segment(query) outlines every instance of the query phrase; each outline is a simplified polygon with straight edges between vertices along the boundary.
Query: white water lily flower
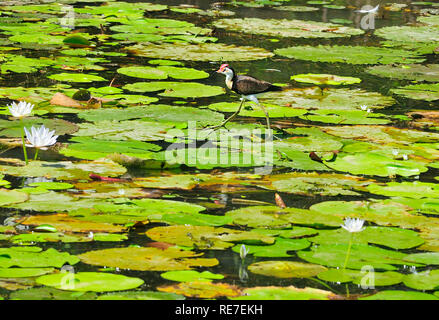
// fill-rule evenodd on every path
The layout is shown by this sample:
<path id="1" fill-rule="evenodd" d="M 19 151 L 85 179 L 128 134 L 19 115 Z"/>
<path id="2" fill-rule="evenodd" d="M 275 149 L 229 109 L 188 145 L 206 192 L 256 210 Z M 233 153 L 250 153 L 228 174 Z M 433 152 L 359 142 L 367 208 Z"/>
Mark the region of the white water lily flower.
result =
<path id="1" fill-rule="evenodd" d="M 33 104 L 25 102 L 26 101 L 19 101 L 18 104 L 14 102 L 13 101 L 11 105 L 8 105 L 9 110 L 12 116 L 18 118 L 20 118 L 25 117 L 30 115 L 34 106 Z"/>
<path id="2" fill-rule="evenodd" d="M 246 255 L 249 253 L 250 249 L 249 249 L 243 244 L 240 249 L 240 255 L 241 259 L 245 259 Z"/>
<path id="3" fill-rule="evenodd" d="M 24 128 L 26 135 L 27 141 L 28 139 L 29 144 L 26 144 L 27 147 L 32 147 L 44 150 L 47 150 L 47 146 L 48 147 L 56 143 L 57 136 L 54 135 L 55 131 L 55 130 L 51 131 L 43 125 L 39 128 L 31 127 L 31 132 L 30 132 L 25 128 Z"/>
<path id="4" fill-rule="evenodd" d="M 367 105 L 362 105 L 360 106 L 361 110 L 366 111 L 368 109 Z"/>
<path id="5" fill-rule="evenodd" d="M 347 218 L 344 220 L 344 224 L 340 226 L 342 227 L 349 232 L 353 233 L 358 232 L 360 232 L 364 230 L 363 225 L 365 221 L 357 218 L 358 219 L 352 218 Z"/>

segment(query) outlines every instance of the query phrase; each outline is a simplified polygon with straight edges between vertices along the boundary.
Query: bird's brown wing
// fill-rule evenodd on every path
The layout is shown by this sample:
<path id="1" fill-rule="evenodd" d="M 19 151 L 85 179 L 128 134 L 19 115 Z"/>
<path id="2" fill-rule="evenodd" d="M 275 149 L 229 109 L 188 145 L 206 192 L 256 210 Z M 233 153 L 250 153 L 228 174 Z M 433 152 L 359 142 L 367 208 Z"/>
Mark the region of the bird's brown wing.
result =
<path id="1" fill-rule="evenodd" d="M 240 76 L 237 76 L 234 82 L 232 89 L 236 92 L 240 94 L 247 95 L 261 93 L 267 91 L 271 86 L 272 88 L 272 84 L 266 81 L 259 80 L 249 76 L 238 75 Z"/>

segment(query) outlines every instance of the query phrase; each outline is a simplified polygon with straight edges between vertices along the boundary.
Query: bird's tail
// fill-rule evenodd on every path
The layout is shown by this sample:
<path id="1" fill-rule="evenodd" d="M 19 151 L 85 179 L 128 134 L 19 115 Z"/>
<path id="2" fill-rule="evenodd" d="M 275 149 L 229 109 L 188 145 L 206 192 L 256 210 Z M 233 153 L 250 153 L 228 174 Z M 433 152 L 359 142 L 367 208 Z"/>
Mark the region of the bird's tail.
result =
<path id="1" fill-rule="evenodd" d="M 283 87 L 275 85 L 271 85 L 269 89 L 269 91 L 282 91 L 287 87 Z"/>

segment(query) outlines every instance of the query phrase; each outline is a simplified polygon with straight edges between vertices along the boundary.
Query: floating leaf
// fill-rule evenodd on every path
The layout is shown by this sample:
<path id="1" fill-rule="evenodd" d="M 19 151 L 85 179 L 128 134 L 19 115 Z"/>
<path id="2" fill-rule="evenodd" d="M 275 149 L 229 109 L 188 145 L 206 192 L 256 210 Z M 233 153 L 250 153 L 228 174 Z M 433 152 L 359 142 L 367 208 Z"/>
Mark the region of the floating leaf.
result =
<path id="1" fill-rule="evenodd" d="M 197 258 L 202 254 L 197 254 L 191 251 L 183 250 L 173 247 L 163 250 L 152 247 L 145 248 L 139 247 L 128 247 L 126 248 L 115 248 L 91 251 L 79 255 L 81 261 L 88 264 L 134 270 L 145 271 L 160 271 L 183 270 L 189 270 L 194 267 L 209 266 L 214 266 L 218 264 L 218 260 L 214 258 Z"/>
<path id="2" fill-rule="evenodd" d="M 3 206 L 18 203 L 24 202 L 28 200 L 28 196 L 26 193 L 14 190 L 12 190 L 0 189 L 0 206 Z"/>
<path id="3" fill-rule="evenodd" d="M 281 287 L 270 286 L 268 287 L 259 287 L 247 288 L 242 291 L 243 294 L 241 296 L 234 298 L 230 298 L 233 300 L 325 300 L 330 299 L 335 296 L 332 292 L 308 287 L 302 288 L 297 288 L 293 286 Z"/>
<path id="4" fill-rule="evenodd" d="M 235 297 L 240 295 L 241 293 L 239 288 L 235 286 L 224 283 L 215 283 L 194 281 L 192 282 L 183 282 L 176 285 L 167 286 L 163 286 L 157 287 L 158 291 L 180 294 L 184 295 L 188 297 L 200 298 L 204 298 L 209 299 L 221 297 Z"/>
<path id="5" fill-rule="evenodd" d="M 178 82 L 139 82 L 125 85 L 123 88 L 134 92 L 144 92 L 165 91 L 158 94 L 161 96 L 183 98 L 190 98 L 209 97 L 219 95 L 224 93 L 224 89 L 220 87 L 207 85 L 198 83 Z"/>
<path id="6" fill-rule="evenodd" d="M 345 85 L 358 83 L 362 82 L 360 78 L 333 75 L 329 74 L 298 74 L 290 77 L 292 78 L 290 79 L 300 82 L 316 84 L 339 85 Z"/>
<path id="7" fill-rule="evenodd" d="M 388 250 L 361 244 L 353 244 L 351 250 L 347 265 L 346 267 L 352 269 L 361 269 L 365 265 L 371 265 L 374 269 L 395 270 L 397 269 L 392 264 L 401 265 L 410 265 L 410 263 L 403 260 L 405 258 L 406 254 L 399 252 Z M 296 254 L 301 258 L 312 263 L 316 263 L 331 267 L 343 267 L 345 261 L 348 244 L 330 244 L 311 247 L 311 251 L 300 251 Z"/>
<path id="8" fill-rule="evenodd" d="M 169 271 L 161 274 L 160 276 L 165 279 L 173 281 L 183 282 L 202 281 L 210 282 L 213 280 L 219 279 L 223 279 L 224 277 L 223 275 L 219 274 L 215 274 L 208 271 L 199 272 L 194 270 L 184 270 L 182 271 Z"/>
<path id="9" fill-rule="evenodd" d="M 328 38 L 345 37 L 353 35 L 359 35 L 364 33 L 364 31 L 340 25 L 313 21 L 309 21 L 280 19 L 270 19 L 248 18 L 242 19 L 223 19 L 215 21 L 214 24 L 217 28 L 222 28 L 239 32 L 272 36 L 314 38 Z"/>
<path id="10" fill-rule="evenodd" d="M 111 293 L 100 295 L 97 300 L 184 300 L 185 298 L 184 296 L 171 293 L 151 291 L 126 291 L 128 292 L 115 293 Z"/>
<path id="11" fill-rule="evenodd" d="M 303 239 L 289 239 L 277 238 L 275 243 L 272 245 L 259 246 L 253 245 L 248 245 L 246 246 L 249 250 L 248 254 L 251 254 L 256 257 L 289 257 L 292 256 L 286 252 L 290 251 L 294 251 L 303 249 L 307 248 L 310 244 L 309 240 Z M 240 252 L 241 245 L 238 244 L 231 249 L 235 252 Z"/>
<path id="12" fill-rule="evenodd" d="M 90 272 L 79 272 L 77 273 L 62 273 L 42 276 L 36 279 L 37 283 L 47 286 L 53 287 L 57 289 L 75 291 L 88 291 L 97 292 L 116 291 L 132 289 L 138 287 L 145 282 L 139 278 L 129 277 L 117 274 Z"/>
<path id="13" fill-rule="evenodd" d="M 281 278 L 307 278 L 315 276 L 324 271 L 327 270 L 324 266 L 299 262 L 287 261 L 264 261 L 251 264 L 248 268 L 251 272 L 262 275 Z"/>
<path id="14" fill-rule="evenodd" d="M 107 81 L 106 79 L 96 75 L 89 74 L 85 74 L 81 73 L 82 74 L 70 73 L 59 73 L 61 74 L 56 74 L 49 76 L 48 77 L 48 78 L 59 81 L 70 82 L 84 82 L 84 83 L 88 82 L 103 81 Z"/>
<path id="15" fill-rule="evenodd" d="M 161 44 L 157 45 L 153 44 L 143 45 L 137 45 L 124 48 L 127 50 L 141 56 L 152 58 L 156 58 L 180 60 L 207 61 L 248 61 L 264 59 L 273 56 L 273 54 L 265 49 L 246 46 L 239 46 L 216 43 L 208 43 L 193 45 L 185 43 L 175 43 L 171 44 Z"/>
<path id="16" fill-rule="evenodd" d="M 300 46 L 278 49 L 274 51 L 276 54 L 290 58 L 313 61 L 328 62 L 336 62 L 352 64 L 382 64 L 405 63 L 415 63 L 422 62 L 426 59 L 421 58 L 418 53 L 397 49 L 393 49 L 377 47 L 353 46 L 326 46 L 320 45 L 316 47 L 306 46 Z"/>
<path id="17" fill-rule="evenodd" d="M 357 299 L 361 300 L 438 300 L 439 298 L 433 295 L 421 292 L 414 291 L 392 290 L 386 290 L 378 292 L 372 295 L 368 295 L 362 296 Z"/>
<path id="18" fill-rule="evenodd" d="M 66 252 L 60 252 L 52 248 L 50 248 L 45 251 L 40 251 L 43 249 L 36 247 L 11 247 L 9 248 L 0 248 L 0 267 L 4 268 L 15 267 L 34 268 L 55 267 L 60 268 L 67 263 L 71 265 L 75 264 L 80 261 L 77 257 Z"/>
<path id="19" fill-rule="evenodd" d="M 231 242 L 250 241 L 269 244 L 273 243 L 274 239 L 270 237 L 246 231 L 242 231 L 225 228 L 216 228 L 208 226 L 196 226 L 176 225 L 178 226 L 157 227 L 147 230 L 146 235 L 153 240 L 175 244 L 177 245 L 189 247 L 195 247 L 201 249 L 224 249 L 234 246 Z"/>

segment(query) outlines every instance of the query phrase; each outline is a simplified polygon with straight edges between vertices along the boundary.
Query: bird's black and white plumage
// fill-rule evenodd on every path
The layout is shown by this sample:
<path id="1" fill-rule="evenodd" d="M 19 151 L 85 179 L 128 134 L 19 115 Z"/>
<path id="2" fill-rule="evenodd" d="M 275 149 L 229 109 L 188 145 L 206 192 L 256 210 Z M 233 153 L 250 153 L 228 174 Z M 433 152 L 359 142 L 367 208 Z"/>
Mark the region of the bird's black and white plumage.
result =
<path id="1" fill-rule="evenodd" d="M 258 102 L 257 96 L 270 91 L 280 91 L 283 89 L 280 87 L 272 84 L 266 81 L 260 80 L 250 76 L 242 75 L 237 75 L 231 67 L 227 64 L 222 64 L 216 72 L 223 74 L 226 76 L 225 82 L 227 87 L 241 96 L 241 103 L 238 109 L 232 116 L 227 119 L 220 125 L 213 128 L 221 127 L 236 116 L 240 111 L 245 100 L 253 101 L 262 109 L 266 116 L 268 129 L 270 129 L 269 115 L 263 106 Z"/>
<path id="2" fill-rule="evenodd" d="M 217 72 L 226 75 L 226 84 L 229 89 L 239 94 L 248 100 L 254 101 L 250 96 L 254 96 L 259 95 L 266 92 L 273 91 L 281 91 L 282 88 L 274 85 L 266 81 L 260 80 L 250 76 L 244 75 L 237 75 L 231 67 L 227 64 L 223 64 Z"/>

